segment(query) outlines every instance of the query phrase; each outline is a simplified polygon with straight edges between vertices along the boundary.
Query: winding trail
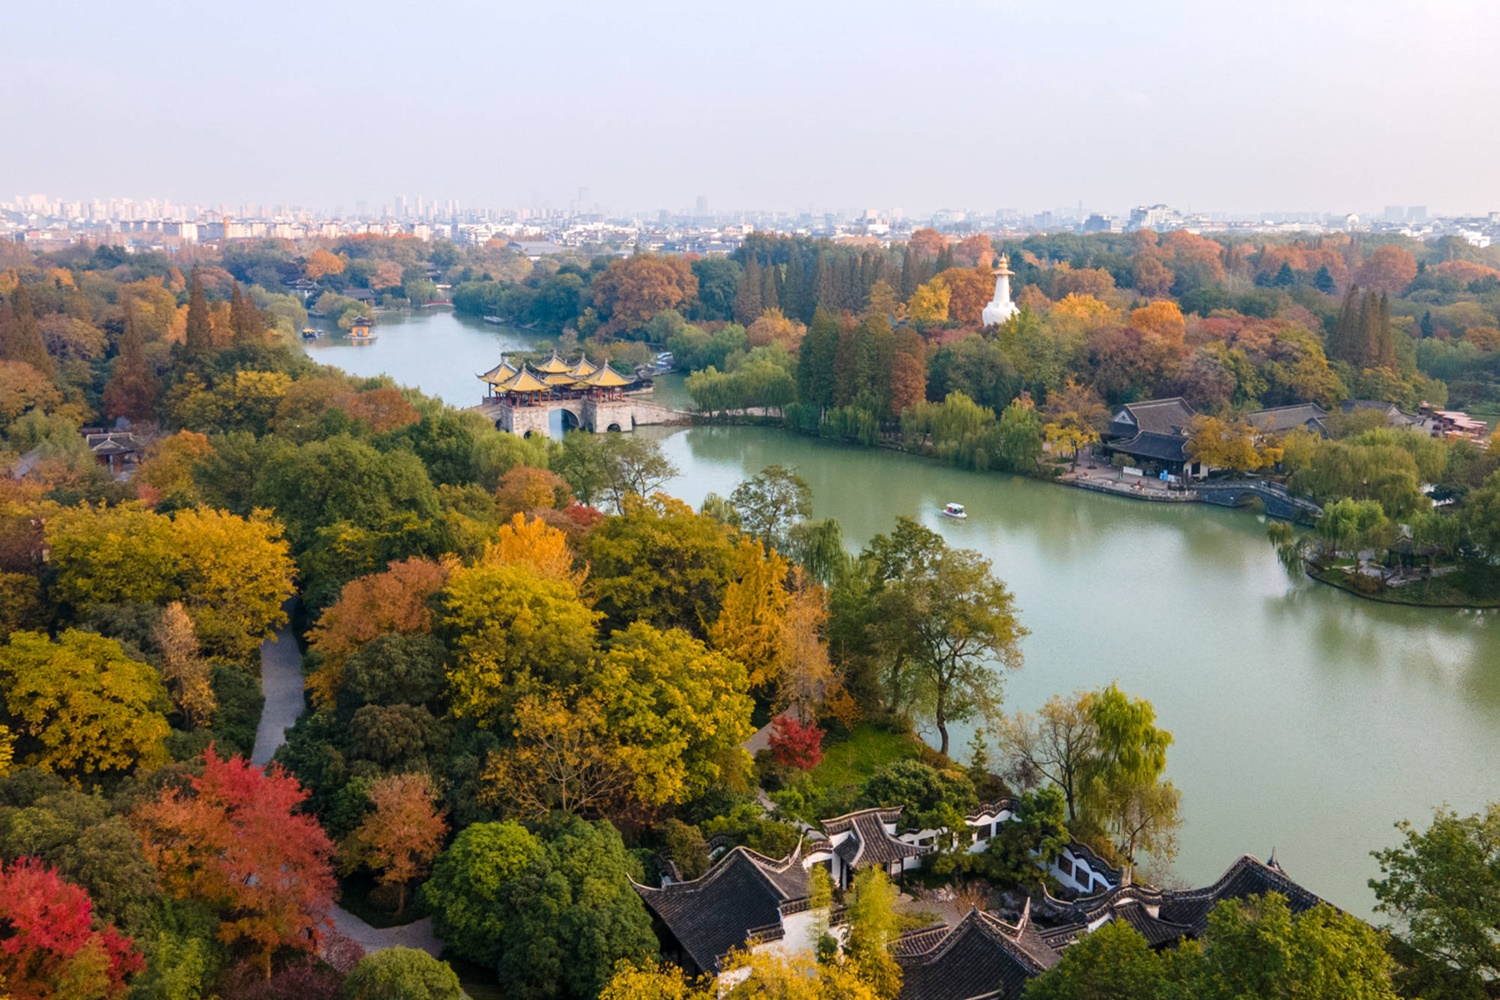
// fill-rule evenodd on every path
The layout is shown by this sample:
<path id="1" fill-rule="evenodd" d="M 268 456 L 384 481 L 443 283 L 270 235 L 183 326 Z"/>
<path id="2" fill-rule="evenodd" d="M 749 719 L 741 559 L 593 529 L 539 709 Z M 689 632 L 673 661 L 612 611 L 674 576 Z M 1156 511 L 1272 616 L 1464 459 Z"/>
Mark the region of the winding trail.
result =
<path id="1" fill-rule="evenodd" d="M 304 684 L 298 647 L 289 627 L 283 626 L 273 638 L 261 645 L 262 690 L 265 703 L 257 731 L 251 762 L 262 766 L 269 763 L 275 752 L 285 741 L 287 730 L 294 724 L 304 709 Z M 361 946 L 367 953 L 398 946 L 422 949 L 437 958 L 444 947 L 433 933 L 431 918 L 425 917 L 405 925 L 381 929 L 375 928 L 341 907 L 335 906 L 330 910 L 330 916 L 338 932 Z M 290 619 L 294 604 L 290 600 L 285 609 Z"/>

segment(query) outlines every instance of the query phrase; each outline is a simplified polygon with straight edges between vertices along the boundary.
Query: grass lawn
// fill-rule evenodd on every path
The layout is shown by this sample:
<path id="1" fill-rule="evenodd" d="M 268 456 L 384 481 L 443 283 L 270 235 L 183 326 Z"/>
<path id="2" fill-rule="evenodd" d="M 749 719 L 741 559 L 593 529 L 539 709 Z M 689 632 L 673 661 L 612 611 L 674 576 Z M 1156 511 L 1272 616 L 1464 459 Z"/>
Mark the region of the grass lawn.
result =
<path id="1" fill-rule="evenodd" d="M 815 784 L 826 788 L 853 787 L 861 785 L 877 768 L 897 760 L 919 757 L 921 750 L 920 740 L 912 734 L 898 734 L 867 723 L 862 723 L 855 726 L 848 740 L 832 744 L 825 748 L 823 760 L 810 773 Z"/>

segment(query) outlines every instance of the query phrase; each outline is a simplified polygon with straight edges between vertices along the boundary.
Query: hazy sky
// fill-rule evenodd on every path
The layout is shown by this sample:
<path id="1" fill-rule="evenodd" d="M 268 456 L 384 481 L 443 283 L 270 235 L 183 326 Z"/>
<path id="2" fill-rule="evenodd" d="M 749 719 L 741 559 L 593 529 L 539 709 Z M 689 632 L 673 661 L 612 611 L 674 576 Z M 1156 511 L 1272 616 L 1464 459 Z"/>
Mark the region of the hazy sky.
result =
<path id="1" fill-rule="evenodd" d="M 327 2 L 183 3 L 53 1 L 11 5 L 0 22 L 0 195 L 168 197 L 181 202 L 256 201 L 376 208 L 403 193 L 487 206 L 565 205 L 582 185 L 610 211 L 688 208 L 701 193 L 713 208 L 1045 209 L 1079 202 L 1103 211 L 1160 201 L 1195 210 L 1367 210 L 1393 203 L 1450 211 L 1500 210 L 1500 3 L 1495 0 L 714 0 Z"/>

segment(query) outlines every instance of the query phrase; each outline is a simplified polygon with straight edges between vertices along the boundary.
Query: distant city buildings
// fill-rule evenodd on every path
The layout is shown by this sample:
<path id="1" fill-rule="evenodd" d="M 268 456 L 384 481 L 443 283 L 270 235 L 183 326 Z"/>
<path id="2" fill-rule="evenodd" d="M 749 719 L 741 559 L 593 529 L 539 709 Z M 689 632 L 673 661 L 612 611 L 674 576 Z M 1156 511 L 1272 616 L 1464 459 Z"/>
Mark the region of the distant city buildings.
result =
<path id="1" fill-rule="evenodd" d="M 943 208 L 924 218 L 913 218 L 898 208 L 867 208 L 854 212 L 711 212 L 708 195 L 696 195 L 690 208 L 662 209 L 647 216 L 611 214 L 592 200 L 590 189 L 581 186 L 563 209 L 539 205 L 505 209 L 465 207 L 457 200 L 398 193 L 386 204 L 370 206 L 358 201 L 352 214 L 337 206 L 332 213 L 292 204 L 180 205 L 166 199 L 57 199 L 45 194 L 18 195 L 0 203 L 0 238 L 50 250 L 84 242 L 172 252 L 185 245 L 260 239 L 331 239 L 364 234 L 450 240 L 463 246 L 481 246 L 494 239 L 533 246 L 601 253 L 630 253 L 638 250 L 711 255 L 733 253 L 751 232 L 766 232 L 823 238 L 863 245 L 886 245 L 904 240 L 916 229 L 929 226 L 956 240 L 975 233 L 1012 238 L 1036 233 L 1071 232 L 1084 234 L 1184 230 L 1195 233 L 1286 234 L 1360 231 L 1395 233 L 1426 241 L 1453 236 L 1479 248 L 1500 241 L 1500 210 L 1474 216 L 1430 216 L 1426 206 L 1387 205 L 1377 213 L 1264 212 L 1248 217 L 1183 211 L 1163 203 L 1135 206 L 1124 217 L 1075 205 L 1034 212 L 1005 207 L 989 213 L 958 207 Z"/>

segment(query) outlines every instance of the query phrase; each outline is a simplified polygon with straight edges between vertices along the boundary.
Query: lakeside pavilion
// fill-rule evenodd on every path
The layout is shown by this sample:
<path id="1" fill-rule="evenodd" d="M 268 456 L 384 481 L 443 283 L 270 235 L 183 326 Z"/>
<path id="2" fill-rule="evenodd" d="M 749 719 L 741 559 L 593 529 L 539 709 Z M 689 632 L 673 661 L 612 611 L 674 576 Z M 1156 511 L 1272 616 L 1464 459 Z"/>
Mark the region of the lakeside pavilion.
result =
<path id="1" fill-rule="evenodd" d="M 571 363 L 563 359 L 554 351 L 550 358 L 536 365 L 521 364 L 518 368 L 503 359 L 496 367 L 477 376 L 487 387 L 485 403 L 501 403 L 514 407 L 534 407 L 561 400 L 591 399 L 600 402 L 620 400 L 626 387 L 633 381 L 621 375 L 608 364 L 594 365 L 585 356 Z"/>

